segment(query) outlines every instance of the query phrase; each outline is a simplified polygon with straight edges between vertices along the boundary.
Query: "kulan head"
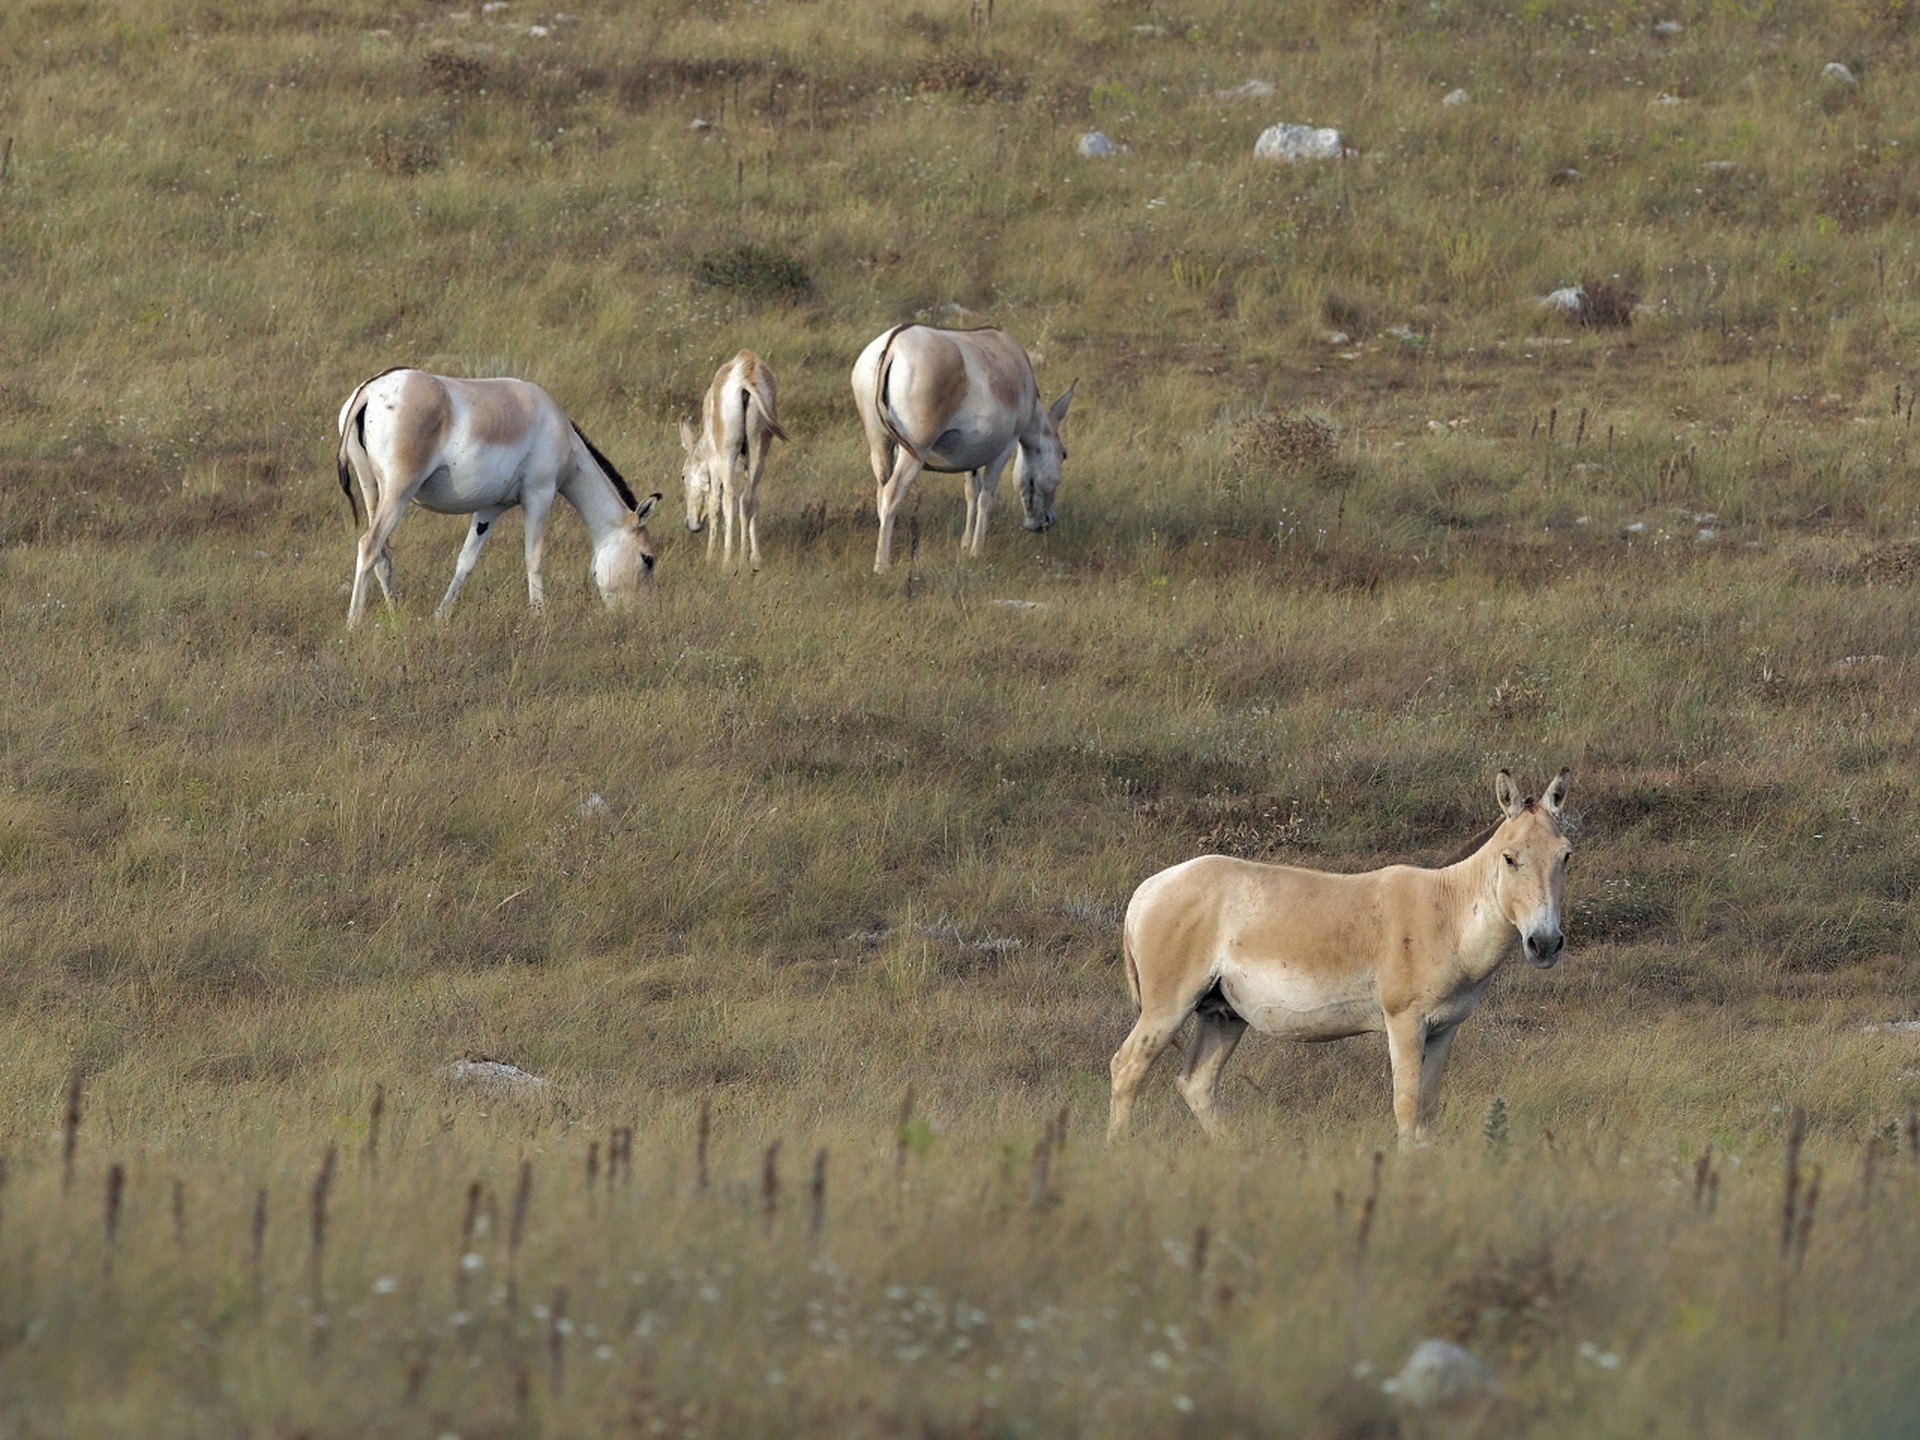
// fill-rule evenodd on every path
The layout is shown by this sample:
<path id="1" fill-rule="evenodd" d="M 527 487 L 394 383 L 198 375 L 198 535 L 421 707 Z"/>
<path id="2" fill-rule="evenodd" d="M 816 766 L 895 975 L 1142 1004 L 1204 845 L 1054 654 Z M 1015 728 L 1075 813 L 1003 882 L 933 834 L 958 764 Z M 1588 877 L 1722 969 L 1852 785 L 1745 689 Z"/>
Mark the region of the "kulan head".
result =
<path id="1" fill-rule="evenodd" d="M 1572 846 L 1563 831 L 1560 818 L 1571 773 L 1564 768 L 1538 800 L 1526 796 L 1505 769 L 1496 777 L 1496 795 L 1504 816 L 1489 843 L 1497 855 L 1497 898 L 1502 913 L 1520 934 L 1525 959 L 1538 968 L 1551 968 L 1564 954 L 1565 941 L 1561 917 Z"/>
<path id="2" fill-rule="evenodd" d="M 684 522 L 686 530 L 692 533 L 701 533 L 717 511 L 719 497 L 718 477 L 713 475 L 703 437 L 683 418 L 678 426 L 683 449 L 683 481 L 686 509 Z"/>
<path id="3" fill-rule="evenodd" d="M 595 549 L 591 569 L 594 582 L 609 610 L 622 610 L 635 603 L 652 583 L 656 558 L 646 523 L 663 497 L 656 492 L 643 499 L 624 524 L 609 532 Z"/>
<path id="4" fill-rule="evenodd" d="M 1041 412 L 1023 435 L 1013 463 L 1013 479 L 1024 509 L 1023 525 L 1028 532 L 1050 529 L 1056 521 L 1055 501 L 1067 452 L 1060 433 L 1077 388 L 1077 380 L 1051 406 Z"/>

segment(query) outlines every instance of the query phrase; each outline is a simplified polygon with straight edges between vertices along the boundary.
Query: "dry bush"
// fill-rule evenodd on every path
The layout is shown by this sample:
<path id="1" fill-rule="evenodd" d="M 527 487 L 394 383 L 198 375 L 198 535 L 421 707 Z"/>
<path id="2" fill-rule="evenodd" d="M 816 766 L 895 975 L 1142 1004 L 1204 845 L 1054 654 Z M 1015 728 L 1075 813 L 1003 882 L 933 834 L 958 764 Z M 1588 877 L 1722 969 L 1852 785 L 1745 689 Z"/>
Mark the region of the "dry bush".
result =
<path id="1" fill-rule="evenodd" d="M 1230 441 L 1230 452 L 1237 467 L 1248 473 L 1301 469 L 1321 466 L 1333 458 L 1337 436 L 1332 426 L 1317 418 L 1260 414 L 1235 424 Z"/>
<path id="2" fill-rule="evenodd" d="M 1581 283 L 1581 299 L 1577 308 L 1569 313 L 1569 318 L 1577 325 L 1594 328 L 1625 328 L 1631 326 L 1635 309 L 1641 297 L 1622 282 L 1617 275 L 1606 279 L 1588 278 Z"/>
<path id="3" fill-rule="evenodd" d="M 386 174 L 412 176 L 439 168 L 441 161 L 440 149 L 430 142 L 407 139 L 382 133 L 375 141 L 368 154 L 369 162 L 374 169 Z"/>
<path id="4" fill-rule="evenodd" d="M 990 57 L 978 51 L 967 49 L 934 52 L 922 62 L 915 73 L 914 86 L 918 92 L 958 95 L 968 99 L 981 100 L 1017 98 L 1022 91 L 1022 81 L 1007 72 Z"/>
<path id="5" fill-rule="evenodd" d="M 789 252 L 744 243 L 700 257 L 693 265 L 693 276 L 700 284 L 762 299 L 798 299 L 812 291 L 812 280 L 803 261 Z"/>
<path id="6" fill-rule="evenodd" d="M 477 93 L 486 87 L 491 73 L 488 64 L 479 58 L 451 51 L 438 49 L 428 52 L 421 64 L 422 76 L 429 89 L 446 95 L 469 95 Z"/>

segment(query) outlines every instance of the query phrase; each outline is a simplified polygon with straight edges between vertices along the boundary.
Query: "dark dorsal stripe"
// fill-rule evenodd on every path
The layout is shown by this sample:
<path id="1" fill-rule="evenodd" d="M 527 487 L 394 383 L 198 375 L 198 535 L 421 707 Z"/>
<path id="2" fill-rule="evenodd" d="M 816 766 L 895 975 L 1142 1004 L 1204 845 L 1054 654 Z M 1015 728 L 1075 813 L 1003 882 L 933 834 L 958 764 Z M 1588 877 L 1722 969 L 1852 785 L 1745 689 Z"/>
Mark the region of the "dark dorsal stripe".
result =
<path id="1" fill-rule="evenodd" d="M 580 429 L 577 423 L 570 422 L 574 432 L 588 450 L 592 457 L 613 484 L 620 498 L 629 511 L 637 511 L 638 503 L 626 480 L 607 458 Z"/>
<path id="2" fill-rule="evenodd" d="M 1477 853 L 1492 837 L 1504 822 L 1504 816 L 1502 820 L 1494 822 L 1436 868 L 1444 868 L 1462 862 Z"/>

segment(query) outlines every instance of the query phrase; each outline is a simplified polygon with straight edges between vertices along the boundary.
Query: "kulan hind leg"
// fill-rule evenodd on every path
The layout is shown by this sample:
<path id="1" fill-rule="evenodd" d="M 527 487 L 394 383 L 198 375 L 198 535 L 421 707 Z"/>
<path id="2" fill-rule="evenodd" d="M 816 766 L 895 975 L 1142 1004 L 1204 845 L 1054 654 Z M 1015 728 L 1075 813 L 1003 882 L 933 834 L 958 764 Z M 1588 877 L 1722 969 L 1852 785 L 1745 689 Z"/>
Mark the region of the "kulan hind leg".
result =
<path id="1" fill-rule="evenodd" d="M 1185 1018 L 1186 1010 L 1163 1016 L 1145 1010 L 1111 1060 L 1112 1091 L 1108 1142 L 1112 1145 L 1127 1134 L 1135 1095 L 1153 1064 Z"/>
<path id="2" fill-rule="evenodd" d="M 1184 1100 L 1210 1137 L 1220 1138 L 1224 1131 L 1217 1107 L 1218 1087 L 1222 1070 L 1248 1027 L 1246 1022 L 1230 1012 L 1203 1008 L 1196 1012 L 1196 1030 L 1177 1084 Z"/>

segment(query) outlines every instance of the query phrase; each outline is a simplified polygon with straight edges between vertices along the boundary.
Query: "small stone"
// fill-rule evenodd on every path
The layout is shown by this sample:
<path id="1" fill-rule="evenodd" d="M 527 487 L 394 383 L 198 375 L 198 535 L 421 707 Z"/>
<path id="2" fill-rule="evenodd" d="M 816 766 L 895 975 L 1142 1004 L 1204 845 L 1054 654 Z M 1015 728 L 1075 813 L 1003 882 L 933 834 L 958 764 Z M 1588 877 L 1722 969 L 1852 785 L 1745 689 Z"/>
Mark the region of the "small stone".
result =
<path id="1" fill-rule="evenodd" d="M 509 1063 L 486 1059 L 456 1061 L 446 1068 L 445 1075 L 450 1084 L 487 1093 L 536 1093 L 544 1090 L 551 1084 L 546 1078 L 535 1075 Z"/>
<path id="2" fill-rule="evenodd" d="M 1215 91 L 1216 97 L 1222 99 L 1254 99 L 1270 97 L 1276 89 L 1273 84 L 1261 79 L 1251 79 L 1238 86 Z"/>
<path id="3" fill-rule="evenodd" d="M 1446 94 L 1443 98 L 1441 103 L 1446 106 L 1462 106 L 1470 103 L 1471 97 L 1468 91 L 1463 88 L 1456 88 Z"/>
<path id="4" fill-rule="evenodd" d="M 1663 38 L 1671 38 L 1676 37 L 1684 33 L 1685 27 L 1683 23 L 1672 19 L 1664 19 L 1653 22 L 1651 30 L 1655 36 Z"/>
<path id="5" fill-rule="evenodd" d="M 1130 147 L 1115 142 L 1102 132 L 1094 131 L 1083 134 L 1078 141 L 1077 149 L 1080 156 L 1087 159 L 1100 159 L 1130 153 Z"/>
<path id="6" fill-rule="evenodd" d="M 1342 158 L 1348 147 L 1338 129 L 1290 123 L 1283 123 L 1266 128 L 1256 140 L 1255 157 L 1293 163 L 1304 161 Z"/>
<path id="7" fill-rule="evenodd" d="M 1382 1388 L 1405 1404 L 1418 1409 L 1473 1399 L 1486 1394 L 1493 1388 L 1493 1376 L 1486 1364 L 1470 1351 L 1443 1339 L 1429 1338 L 1418 1345 L 1398 1375 L 1383 1383 Z"/>
<path id="8" fill-rule="evenodd" d="M 1836 61 L 1827 63 L 1823 68 L 1822 75 L 1824 79 L 1846 85 L 1858 85 L 1858 79 L 1854 72 L 1845 64 Z"/>

